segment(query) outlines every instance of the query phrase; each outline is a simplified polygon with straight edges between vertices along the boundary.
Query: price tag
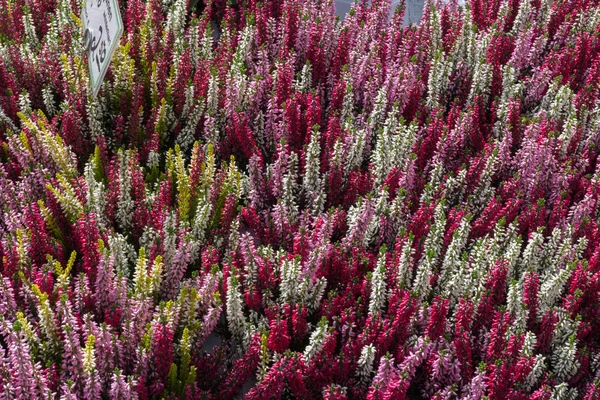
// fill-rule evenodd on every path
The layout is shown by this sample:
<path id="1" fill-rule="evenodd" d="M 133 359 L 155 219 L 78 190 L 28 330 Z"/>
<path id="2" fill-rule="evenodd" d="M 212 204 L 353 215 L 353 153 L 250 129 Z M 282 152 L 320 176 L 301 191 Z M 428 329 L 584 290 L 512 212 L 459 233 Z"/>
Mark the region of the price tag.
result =
<path id="1" fill-rule="evenodd" d="M 123 30 L 123 24 L 118 5 L 117 0 L 86 0 L 82 10 L 82 21 L 85 34 L 85 43 L 88 56 L 88 64 L 94 99 L 96 97 L 108 68 L 113 55 L 119 43 Z"/>

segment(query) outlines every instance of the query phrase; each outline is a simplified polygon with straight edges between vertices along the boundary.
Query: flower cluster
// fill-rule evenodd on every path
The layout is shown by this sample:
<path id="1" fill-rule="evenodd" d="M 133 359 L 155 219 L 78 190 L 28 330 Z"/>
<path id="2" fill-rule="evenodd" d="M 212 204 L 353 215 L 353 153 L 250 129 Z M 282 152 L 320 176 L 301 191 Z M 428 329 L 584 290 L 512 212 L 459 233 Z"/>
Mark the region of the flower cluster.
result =
<path id="1" fill-rule="evenodd" d="M 420 25 L 403 26 L 404 2 L 392 9 L 390 0 L 357 1 L 343 22 L 335 14 L 333 0 L 241 0 L 233 1 L 135 0 L 119 1 L 126 28 L 97 99 L 92 96 L 83 53 L 79 2 L 66 0 L 0 0 L 0 399 L 228 399 L 243 395 L 249 399 L 297 398 L 318 399 L 600 399 L 600 3 L 595 0 L 514 0 L 428 1 Z"/>

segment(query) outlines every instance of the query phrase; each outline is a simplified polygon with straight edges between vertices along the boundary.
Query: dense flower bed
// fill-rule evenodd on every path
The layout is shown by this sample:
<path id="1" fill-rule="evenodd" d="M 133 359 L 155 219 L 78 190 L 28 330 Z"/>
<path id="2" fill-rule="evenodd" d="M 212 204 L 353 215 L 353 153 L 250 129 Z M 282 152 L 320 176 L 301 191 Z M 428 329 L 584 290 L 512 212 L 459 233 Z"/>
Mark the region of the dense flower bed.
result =
<path id="1" fill-rule="evenodd" d="M 214 0 L 196 17 L 184 0 L 120 0 L 126 30 L 98 99 L 92 99 L 82 53 L 79 0 L 0 0 L 0 399 L 132 399 L 231 399 L 249 388 L 246 398 L 404 399 L 600 399 L 600 165 L 600 3 L 592 0 L 472 0 L 464 9 L 454 2 L 428 4 L 420 26 L 402 27 L 403 7 L 390 14 L 389 0 L 359 1 L 343 22 L 336 18 L 332 1 L 302 0 Z"/>

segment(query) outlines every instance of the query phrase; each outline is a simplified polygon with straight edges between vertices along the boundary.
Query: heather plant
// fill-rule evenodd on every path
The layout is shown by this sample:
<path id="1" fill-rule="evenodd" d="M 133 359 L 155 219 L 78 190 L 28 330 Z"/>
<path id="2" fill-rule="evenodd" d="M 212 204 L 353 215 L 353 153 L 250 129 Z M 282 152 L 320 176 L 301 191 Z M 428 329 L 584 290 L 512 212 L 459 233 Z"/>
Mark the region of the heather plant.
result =
<path id="1" fill-rule="evenodd" d="M 81 3 L 64 0 L 0 0 L 0 399 L 271 399 L 275 398 L 380 399 L 600 399 L 600 164 L 600 3 L 596 1 L 505 0 L 427 1 L 421 23 L 403 27 L 404 2 L 392 8 L 391 0 L 357 1 L 343 21 L 336 17 L 333 0 L 119 1 L 125 29 L 98 97 L 93 97 L 82 53 Z"/>

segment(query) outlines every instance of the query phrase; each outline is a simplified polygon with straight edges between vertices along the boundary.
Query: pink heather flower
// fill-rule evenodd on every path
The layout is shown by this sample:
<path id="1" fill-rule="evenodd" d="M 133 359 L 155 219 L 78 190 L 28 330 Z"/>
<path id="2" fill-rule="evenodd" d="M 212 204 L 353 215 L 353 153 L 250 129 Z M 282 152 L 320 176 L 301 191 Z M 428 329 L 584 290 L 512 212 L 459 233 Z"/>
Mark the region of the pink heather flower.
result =
<path id="1" fill-rule="evenodd" d="M 133 387 L 135 386 L 135 382 L 128 382 L 118 369 L 116 369 L 113 375 L 111 388 L 110 391 L 110 395 L 111 399 L 126 400 L 134 400 L 138 398 L 137 393 L 133 391 Z"/>
<path id="2" fill-rule="evenodd" d="M 69 299 L 67 294 L 61 294 L 58 309 L 61 324 L 63 339 L 62 363 L 61 376 L 61 381 L 65 382 L 70 379 L 73 383 L 72 387 L 73 393 L 82 393 L 85 385 L 83 378 L 83 358 L 81 345 L 80 326 L 72 312 L 73 304 Z"/>

